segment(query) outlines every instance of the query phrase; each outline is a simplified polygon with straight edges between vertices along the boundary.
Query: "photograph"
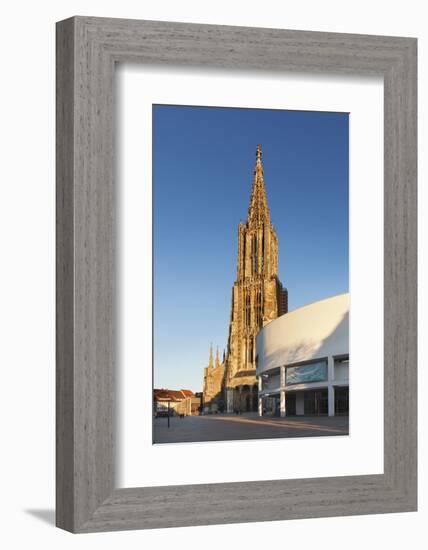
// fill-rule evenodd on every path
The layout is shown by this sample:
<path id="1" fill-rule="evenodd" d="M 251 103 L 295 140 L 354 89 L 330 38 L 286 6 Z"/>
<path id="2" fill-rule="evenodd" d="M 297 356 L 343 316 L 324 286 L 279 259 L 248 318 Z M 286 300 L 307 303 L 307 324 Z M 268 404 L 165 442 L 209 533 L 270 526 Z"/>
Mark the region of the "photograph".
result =
<path id="1" fill-rule="evenodd" d="M 349 435 L 350 385 L 349 325 L 350 307 L 349 280 L 349 113 L 154 104 L 152 109 L 153 161 L 153 444 Z"/>

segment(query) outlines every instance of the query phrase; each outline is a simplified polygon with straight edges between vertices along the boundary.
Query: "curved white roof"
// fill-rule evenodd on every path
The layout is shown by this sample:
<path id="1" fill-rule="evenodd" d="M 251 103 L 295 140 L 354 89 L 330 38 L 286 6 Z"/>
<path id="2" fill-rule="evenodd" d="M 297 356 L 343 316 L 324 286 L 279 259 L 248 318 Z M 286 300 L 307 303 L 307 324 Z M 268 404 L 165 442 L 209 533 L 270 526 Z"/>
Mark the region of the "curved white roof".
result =
<path id="1" fill-rule="evenodd" d="M 257 337 L 257 374 L 264 372 L 282 365 L 288 365 L 330 356 L 349 354 L 349 292 L 306 305 L 283 315 L 272 321 L 261 330 Z"/>

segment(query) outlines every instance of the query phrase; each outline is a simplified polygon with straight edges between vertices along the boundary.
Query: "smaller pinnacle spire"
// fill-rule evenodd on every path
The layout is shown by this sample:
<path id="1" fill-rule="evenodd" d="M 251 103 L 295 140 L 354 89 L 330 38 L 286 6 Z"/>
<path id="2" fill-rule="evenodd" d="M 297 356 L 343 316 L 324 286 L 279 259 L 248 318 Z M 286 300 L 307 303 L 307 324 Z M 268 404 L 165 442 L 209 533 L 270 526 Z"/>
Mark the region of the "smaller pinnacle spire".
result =
<path id="1" fill-rule="evenodd" d="M 216 354 L 215 365 L 217 368 L 220 364 L 219 357 L 219 348 L 217 345 L 216 350 Z"/>
<path id="2" fill-rule="evenodd" d="M 210 343 L 209 360 L 209 368 L 212 368 L 213 366 L 213 354 L 212 343 Z"/>

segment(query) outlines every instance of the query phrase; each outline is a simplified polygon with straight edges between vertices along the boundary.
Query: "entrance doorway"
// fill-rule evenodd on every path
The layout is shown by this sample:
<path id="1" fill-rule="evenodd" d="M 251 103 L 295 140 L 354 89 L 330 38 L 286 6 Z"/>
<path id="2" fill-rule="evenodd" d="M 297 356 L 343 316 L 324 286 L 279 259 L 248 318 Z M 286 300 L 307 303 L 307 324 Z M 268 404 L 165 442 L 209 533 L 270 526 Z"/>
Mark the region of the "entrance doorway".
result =
<path id="1" fill-rule="evenodd" d="M 252 399 L 251 395 L 248 395 L 248 393 L 245 397 L 245 411 L 251 411 L 252 409 Z"/>
<path id="2" fill-rule="evenodd" d="M 304 414 L 306 415 L 313 416 L 328 415 L 328 392 L 326 388 L 321 390 L 305 391 L 304 394 Z"/>
<path id="3" fill-rule="evenodd" d="M 267 396 L 263 398 L 262 405 L 262 416 L 280 416 L 280 401 L 279 396 L 275 395 L 273 396 Z"/>
<path id="4" fill-rule="evenodd" d="M 287 393 L 286 398 L 286 416 L 295 416 L 296 414 L 296 393 Z"/>
<path id="5" fill-rule="evenodd" d="M 335 387 L 335 415 L 349 415 L 349 387 Z"/>
<path id="6" fill-rule="evenodd" d="M 257 385 L 243 385 L 236 388 L 234 392 L 234 412 L 238 411 L 242 413 L 257 412 L 258 408 L 258 402 Z"/>

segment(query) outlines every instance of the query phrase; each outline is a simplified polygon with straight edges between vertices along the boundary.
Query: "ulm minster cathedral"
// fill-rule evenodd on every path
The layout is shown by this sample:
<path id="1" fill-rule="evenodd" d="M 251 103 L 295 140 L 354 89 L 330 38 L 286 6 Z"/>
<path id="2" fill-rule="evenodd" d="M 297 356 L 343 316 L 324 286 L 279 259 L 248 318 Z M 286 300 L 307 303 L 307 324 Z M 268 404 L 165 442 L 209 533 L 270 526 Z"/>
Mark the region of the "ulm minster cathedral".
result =
<path id="1" fill-rule="evenodd" d="M 258 144 L 256 152 L 256 163 L 247 221 L 239 223 L 238 236 L 237 276 L 232 289 L 231 310 L 227 348 L 221 362 L 217 350 L 215 363 L 211 346 L 208 365 L 204 370 L 203 397 L 203 412 L 225 411 L 230 413 L 236 411 L 244 412 L 257 411 L 258 393 L 258 386 L 256 378 L 256 337 L 260 329 L 272 320 L 288 311 L 288 294 L 278 278 L 278 242 L 277 235 L 270 219 L 264 180 L 261 148 Z"/>

